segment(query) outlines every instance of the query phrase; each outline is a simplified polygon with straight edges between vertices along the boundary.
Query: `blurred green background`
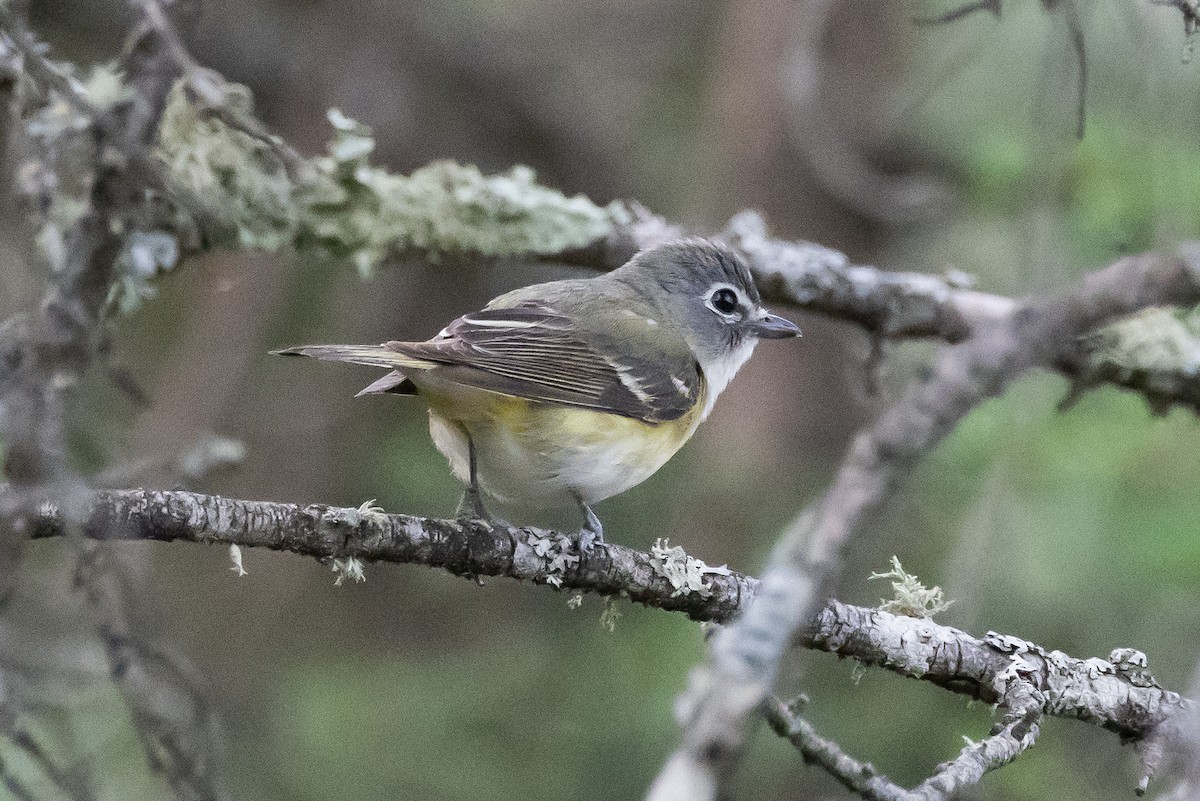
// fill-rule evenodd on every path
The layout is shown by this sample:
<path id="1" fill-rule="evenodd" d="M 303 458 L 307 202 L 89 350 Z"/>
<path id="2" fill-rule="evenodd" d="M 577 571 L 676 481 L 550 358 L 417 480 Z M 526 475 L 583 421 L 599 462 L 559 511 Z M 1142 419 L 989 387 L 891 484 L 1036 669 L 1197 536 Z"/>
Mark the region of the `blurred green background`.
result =
<path id="1" fill-rule="evenodd" d="M 1077 65 L 1065 16 L 1028 0 L 942 27 L 913 24 L 955 4 L 802 0 L 651 0 L 599 3 L 564 0 L 311 0 L 207 0 L 187 37 L 200 61 L 253 88 L 265 119 L 304 152 L 317 152 L 328 134 L 323 111 L 334 105 L 376 129 L 379 162 L 401 172 L 447 156 L 495 170 L 530 163 L 545 183 L 601 201 L 628 196 L 700 231 L 717 231 L 740 208 L 762 209 L 777 235 L 815 240 L 882 268 L 974 273 L 981 289 L 1015 295 L 1040 292 L 1126 253 L 1176 244 L 1200 228 L 1200 74 L 1176 11 L 1142 1 L 1077 3 L 1089 59 L 1086 137 L 1076 141 Z M 422 568 L 371 566 L 366 584 L 335 588 L 328 569 L 295 556 L 246 552 L 247 578 L 234 577 L 225 551 L 197 546 L 123 545 L 144 629 L 198 670 L 221 721 L 226 779 L 235 799 L 637 799 L 677 740 L 671 705 L 703 648 L 700 630 L 684 618 L 621 604 L 614 632 L 602 626 L 599 598 L 569 610 L 569 595 L 493 579 L 484 588 Z M 1188 412 L 1153 418 L 1139 398 L 1103 388 L 1060 415 L 1065 381 L 1036 374 L 978 410 L 933 454 L 877 527 L 852 546 L 837 593 L 845 601 L 874 605 L 887 588 L 864 580 L 893 556 L 957 601 L 940 619 L 979 635 L 995 629 L 1085 658 L 1137 646 L 1165 687 L 1185 690 L 1200 652 L 1197 423 Z M 223 253 L 189 261 L 120 329 L 117 353 L 151 397 L 141 408 L 97 378 L 76 418 L 79 464 L 98 474 L 123 464 L 126 484 L 171 487 L 179 477 L 164 467 L 206 431 L 243 439 L 248 461 L 196 488 L 233 496 L 353 505 L 374 497 L 387 510 L 450 515 L 461 490 L 428 440 L 422 407 L 396 398 L 352 399 L 372 371 L 269 359 L 267 350 L 292 343 L 422 338 L 504 289 L 567 274 L 551 265 L 406 262 L 369 280 L 301 257 Z M 756 573 L 777 533 L 828 481 L 853 430 L 870 420 L 929 357 L 929 344 L 891 345 L 875 391 L 867 374 L 871 343 L 857 328 L 782 309 L 802 324 L 802 341 L 761 347 L 691 444 L 651 481 L 599 507 L 610 539 L 644 548 L 665 535 L 706 561 Z M 124 707 L 110 685 L 62 543 L 38 542 L 1 631 L 5 650 L 43 696 L 25 722 L 70 762 L 95 771 L 103 799 L 167 798 L 147 769 Z M 806 691 L 817 727 L 901 782 L 911 785 L 991 727 L 989 710 L 931 687 L 872 670 L 855 683 L 849 663 L 803 652 L 789 657 L 783 691 Z M 1035 749 L 964 796 L 980 800 L 1128 798 L 1137 779 L 1137 756 L 1098 728 L 1052 719 Z M 130 18 L 121 0 L 33 2 L 36 25 L 61 54 L 86 63 L 113 57 Z M 843 798 L 847 794 L 764 729 L 754 738 L 735 798 Z M 40 285 L 9 236 L 0 287 L 5 314 L 33 303 Z M 0 758 L 50 799 L 54 789 L 8 744 Z"/>

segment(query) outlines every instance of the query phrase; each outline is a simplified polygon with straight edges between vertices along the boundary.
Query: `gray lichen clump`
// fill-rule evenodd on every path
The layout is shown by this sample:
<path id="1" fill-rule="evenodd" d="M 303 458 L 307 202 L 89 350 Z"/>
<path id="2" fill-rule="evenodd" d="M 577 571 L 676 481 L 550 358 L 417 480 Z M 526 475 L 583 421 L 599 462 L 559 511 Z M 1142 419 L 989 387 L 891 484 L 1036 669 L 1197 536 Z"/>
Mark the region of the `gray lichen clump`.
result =
<path id="1" fill-rule="evenodd" d="M 612 230 L 612 213 L 582 196 L 569 197 L 537 184 L 532 170 L 521 165 L 499 175 L 485 176 L 475 167 L 448 161 L 433 162 L 407 176 L 392 174 L 368 162 L 375 145 L 370 129 L 333 109 L 328 116 L 334 132 L 326 155 L 302 161 L 303 171 L 288 163 L 277 142 L 231 126 L 225 120 L 251 117 L 251 96 L 244 87 L 226 86 L 221 114 L 197 106 L 182 81 L 173 91 L 161 125 L 159 155 L 167 165 L 176 189 L 221 227 L 234 245 L 274 250 L 287 246 L 320 252 L 350 262 L 366 275 L 385 260 L 418 250 L 434 258 L 444 254 L 476 254 L 486 256 L 553 253 L 586 245 Z"/>

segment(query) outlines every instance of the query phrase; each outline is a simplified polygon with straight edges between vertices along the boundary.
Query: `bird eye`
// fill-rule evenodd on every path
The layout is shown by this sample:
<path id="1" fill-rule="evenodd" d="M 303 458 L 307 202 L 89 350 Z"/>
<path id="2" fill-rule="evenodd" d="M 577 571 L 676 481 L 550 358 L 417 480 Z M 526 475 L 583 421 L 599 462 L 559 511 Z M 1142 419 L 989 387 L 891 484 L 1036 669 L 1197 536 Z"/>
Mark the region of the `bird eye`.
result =
<path id="1" fill-rule="evenodd" d="M 737 310 L 738 306 L 738 299 L 736 294 L 732 289 L 726 288 L 721 288 L 713 292 L 710 298 L 710 303 L 713 309 L 722 314 L 731 314 Z"/>

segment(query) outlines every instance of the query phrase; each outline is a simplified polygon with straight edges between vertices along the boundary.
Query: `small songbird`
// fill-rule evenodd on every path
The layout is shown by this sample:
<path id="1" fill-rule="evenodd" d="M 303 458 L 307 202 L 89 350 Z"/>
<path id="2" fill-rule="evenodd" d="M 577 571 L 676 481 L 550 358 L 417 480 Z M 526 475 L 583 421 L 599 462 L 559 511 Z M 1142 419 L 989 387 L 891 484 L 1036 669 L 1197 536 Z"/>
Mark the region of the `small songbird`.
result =
<path id="1" fill-rule="evenodd" d="M 392 371 L 359 392 L 419 395 L 428 405 L 432 441 L 467 487 L 460 510 L 488 520 L 480 492 L 498 499 L 547 507 L 577 504 L 585 517 L 578 544 L 584 552 L 603 540 L 602 527 L 590 505 L 634 487 L 652 475 L 690 438 L 759 340 L 799 336 L 798 326 L 763 309 L 758 291 L 744 261 L 727 246 L 691 237 L 641 251 L 621 268 L 603 275 L 531 285 L 496 297 L 483 310 L 460 316 L 429 341 L 393 341 L 374 346 L 322 345 L 292 348 L 276 352 L 374 366 Z"/>

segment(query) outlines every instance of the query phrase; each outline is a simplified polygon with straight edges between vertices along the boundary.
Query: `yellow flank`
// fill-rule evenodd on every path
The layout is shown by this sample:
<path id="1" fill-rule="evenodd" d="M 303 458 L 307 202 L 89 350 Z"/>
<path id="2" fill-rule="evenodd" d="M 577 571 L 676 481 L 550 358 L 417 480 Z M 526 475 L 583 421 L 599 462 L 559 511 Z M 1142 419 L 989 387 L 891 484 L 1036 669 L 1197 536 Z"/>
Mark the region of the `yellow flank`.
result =
<path id="1" fill-rule="evenodd" d="M 543 506 L 570 504 L 576 497 L 590 504 L 627 490 L 654 474 L 692 436 L 701 419 L 704 392 L 691 411 L 677 420 L 655 423 L 578 407 L 529 400 L 456 384 L 452 391 L 438 391 L 437 382 L 421 381 L 430 374 L 413 374 L 421 394 L 429 405 L 431 434 L 436 446 L 449 460 L 456 475 L 465 482 L 470 471 L 466 435 L 476 444 L 479 480 L 485 492 L 500 499 Z"/>

